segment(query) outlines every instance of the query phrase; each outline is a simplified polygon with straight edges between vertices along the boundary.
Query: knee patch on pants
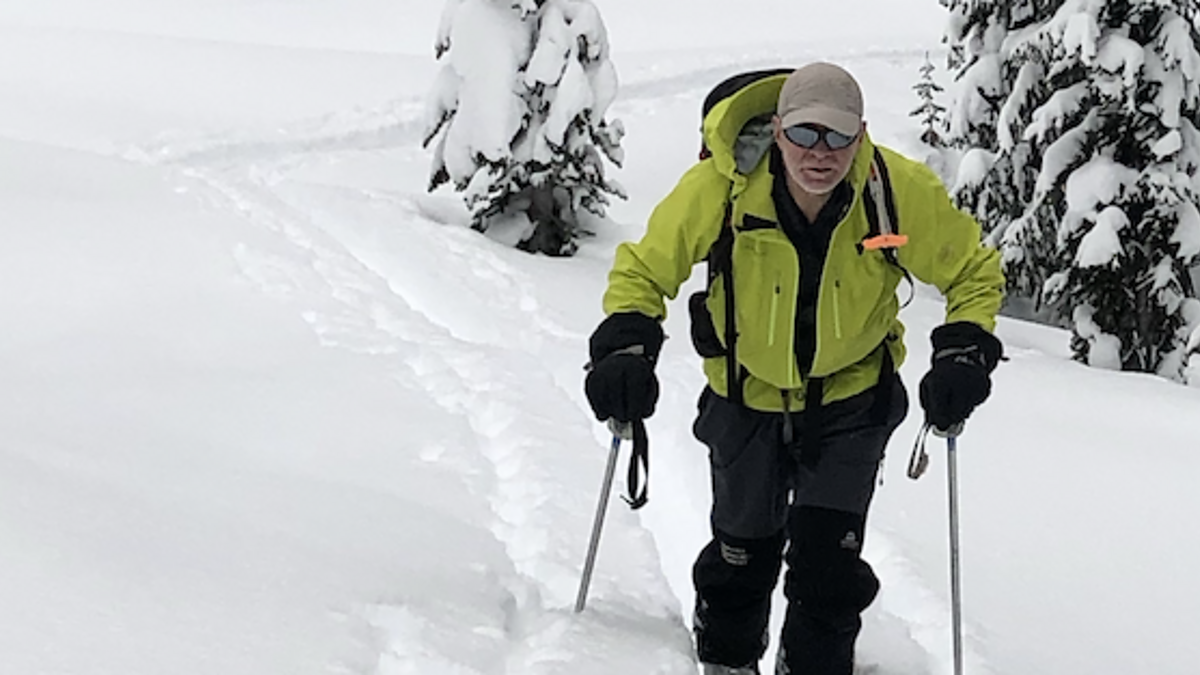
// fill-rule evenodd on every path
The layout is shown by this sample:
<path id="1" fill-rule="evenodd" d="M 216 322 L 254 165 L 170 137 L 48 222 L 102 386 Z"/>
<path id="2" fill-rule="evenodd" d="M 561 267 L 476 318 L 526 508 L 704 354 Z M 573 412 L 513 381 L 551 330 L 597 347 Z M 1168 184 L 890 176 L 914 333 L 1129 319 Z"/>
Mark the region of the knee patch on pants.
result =
<path id="1" fill-rule="evenodd" d="M 715 538 L 702 551 L 693 568 L 693 578 L 698 594 L 711 604 L 723 606 L 734 606 L 768 597 L 776 585 L 782 562 L 782 552 L 784 544 L 784 532 L 770 538 L 749 540 L 731 537 L 717 531 Z"/>
<path id="2" fill-rule="evenodd" d="M 770 613 L 770 598 L 777 581 L 782 561 L 784 533 L 765 539 L 748 540 L 733 538 L 719 532 L 701 553 L 694 567 L 693 574 L 697 592 L 694 628 L 698 656 L 702 662 L 735 666 L 740 666 L 757 661 L 764 653 L 766 646 L 766 634 Z"/>
<path id="3" fill-rule="evenodd" d="M 784 591 L 790 602 L 799 604 L 806 613 L 833 623 L 856 622 L 859 614 L 873 602 L 879 590 L 879 581 L 870 566 L 860 556 L 866 519 L 862 515 L 817 507 L 801 507 L 793 510 L 789 523 L 791 542 L 787 555 L 789 567 Z"/>

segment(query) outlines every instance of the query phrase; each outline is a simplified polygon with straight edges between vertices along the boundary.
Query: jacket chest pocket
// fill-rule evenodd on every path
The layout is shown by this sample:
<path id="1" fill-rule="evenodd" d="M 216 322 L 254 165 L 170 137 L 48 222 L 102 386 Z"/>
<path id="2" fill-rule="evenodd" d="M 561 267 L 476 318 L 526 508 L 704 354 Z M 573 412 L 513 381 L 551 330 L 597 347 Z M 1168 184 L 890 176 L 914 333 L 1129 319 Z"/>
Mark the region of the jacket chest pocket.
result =
<path id="1" fill-rule="evenodd" d="M 886 261 L 882 254 L 876 251 L 869 251 L 846 260 L 837 270 L 832 270 L 837 296 L 834 300 L 839 315 L 842 331 L 851 334 L 859 333 L 875 310 L 890 305 L 889 298 L 895 295 L 897 286 L 902 277 L 902 271 Z"/>
<path id="2" fill-rule="evenodd" d="M 799 377 L 793 352 L 793 340 L 799 272 L 799 263 L 792 244 L 776 229 L 742 231 L 735 236 L 732 255 L 734 297 L 738 360 L 754 376 L 781 388 L 798 387 Z"/>
<path id="3" fill-rule="evenodd" d="M 827 283 L 823 291 L 822 312 L 821 319 L 825 327 L 824 334 L 828 343 L 813 371 L 825 374 L 837 371 L 859 361 L 875 350 L 891 328 L 899 307 L 895 291 L 903 274 L 875 251 L 840 259 L 835 268 L 827 269 Z"/>

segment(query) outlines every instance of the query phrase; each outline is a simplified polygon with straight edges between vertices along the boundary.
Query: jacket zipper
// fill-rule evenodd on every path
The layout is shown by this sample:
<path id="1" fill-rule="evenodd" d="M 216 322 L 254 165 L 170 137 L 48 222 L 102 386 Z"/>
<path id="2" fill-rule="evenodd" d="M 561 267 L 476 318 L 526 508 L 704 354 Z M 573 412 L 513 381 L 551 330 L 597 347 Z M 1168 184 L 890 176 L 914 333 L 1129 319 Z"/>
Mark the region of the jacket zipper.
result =
<path id="1" fill-rule="evenodd" d="M 775 342 L 775 334 L 777 325 L 778 311 L 781 294 L 781 286 L 779 281 L 776 280 L 769 318 L 768 331 L 768 346 L 774 347 Z"/>
<path id="2" fill-rule="evenodd" d="M 796 299 L 791 308 L 791 327 L 788 332 L 789 338 L 789 343 L 787 347 L 788 353 L 791 355 L 792 367 L 788 368 L 788 385 L 789 395 L 791 390 L 796 389 L 799 385 L 799 364 L 796 358 L 796 343 L 799 338 L 796 328 L 797 313 L 799 312 L 798 303 L 801 293 L 801 274 L 797 274 L 795 280 L 792 290 Z"/>
<path id="3" fill-rule="evenodd" d="M 835 280 L 834 287 L 834 303 L 833 307 L 835 335 L 838 340 L 843 338 L 840 311 L 840 280 Z"/>

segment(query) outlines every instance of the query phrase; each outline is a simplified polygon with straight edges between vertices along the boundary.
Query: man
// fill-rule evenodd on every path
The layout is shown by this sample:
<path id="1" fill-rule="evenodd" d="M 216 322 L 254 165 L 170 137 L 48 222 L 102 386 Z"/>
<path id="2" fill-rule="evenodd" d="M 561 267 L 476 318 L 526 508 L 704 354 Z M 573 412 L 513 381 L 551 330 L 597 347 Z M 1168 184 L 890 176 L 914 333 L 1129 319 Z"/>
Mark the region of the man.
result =
<path id="1" fill-rule="evenodd" d="M 704 119 L 704 138 L 711 155 L 694 166 L 653 212 L 643 240 L 618 248 L 603 303 L 608 316 L 590 339 L 591 365 L 585 390 L 599 420 L 639 421 L 652 414 L 659 391 L 653 368 L 663 340 L 664 297 L 674 297 L 696 263 L 728 246 L 706 293 L 693 303 L 693 336 L 709 382 L 700 399 L 694 434 L 709 447 L 713 487 L 712 538 L 694 565 L 696 649 L 708 675 L 755 674 L 766 647 L 770 597 L 786 555 L 785 593 L 788 603 L 775 672 L 796 675 L 851 675 L 861 613 L 877 595 L 879 582 L 861 554 L 868 508 L 887 441 L 907 412 L 908 398 L 895 370 L 905 355 L 896 288 L 908 274 L 937 287 L 947 299 L 946 322 L 933 332 L 933 365 L 919 388 L 928 423 L 950 434 L 990 392 L 990 375 L 1003 350 L 992 332 L 1004 285 L 998 253 L 981 245 L 979 224 L 953 206 L 943 185 L 927 167 L 873 144 L 866 131 L 861 90 L 851 74 L 833 64 L 818 63 L 749 84 L 715 105 Z M 870 176 L 873 169 L 890 178 L 885 190 Z M 900 233 L 880 231 L 883 218 Z"/>

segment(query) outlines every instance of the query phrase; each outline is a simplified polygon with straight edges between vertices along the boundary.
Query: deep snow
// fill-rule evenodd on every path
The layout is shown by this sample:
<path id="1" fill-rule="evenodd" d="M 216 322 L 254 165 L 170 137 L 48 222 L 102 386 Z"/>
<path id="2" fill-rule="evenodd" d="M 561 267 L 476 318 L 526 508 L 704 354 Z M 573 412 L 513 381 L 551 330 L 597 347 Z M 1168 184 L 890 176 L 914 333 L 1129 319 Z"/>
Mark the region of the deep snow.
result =
<path id="1" fill-rule="evenodd" d="M 0 672 L 39 675 L 407 673 L 690 673 L 688 566 L 706 535 L 707 482 L 705 452 L 689 435 L 701 377 L 677 311 L 660 369 L 665 394 L 652 425 L 652 503 L 638 515 L 612 504 L 587 613 L 570 613 L 608 444 L 581 397 L 582 365 L 614 245 L 638 234 L 646 215 L 695 156 L 699 100 L 710 84 L 738 68 L 828 58 L 848 66 L 865 84 L 870 129 L 878 141 L 918 155 L 912 85 L 926 50 L 937 50 L 942 10 L 934 0 L 746 1 L 736 15 L 717 2 L 608 0 L 602 4 L 623 88 L 611 114 L 626 125 L 626 167 L 614 173 L 631 195 L 573 261 L 525 256 L 470 232 L 461 203 L 450 193 L 424 194 L 429 155 L 419 147 L 423 96 L 436 70 L 431 50 L 441 6 L 428 0 L 158 1 L 11 0 L 0 7 L 0 313 L 7 319 L 0 346 Z M 1091 370 L 1069 361 L 1063 332 L 1005 319 L 998 328 L 1011 357 L 996 373 L 995 393 L 962 437 L 960 462 L 968 674 L 1192 673 L 1200 662 L 1196 525 L 1200 391 L 1147 377 Z M 919 414 L 895 435 L 866 550 L 886 584 L 861 640 L 861 657 L 885 674 L 950 673 L 944 463 L 936 451 L 930 475 L 914 484 L 902 476 Z M 906 313 L 911 353 L 903 375 L 914 386 L 929 356 L 924 337 L 942 316 L 936 297 L 924 289 Z"/>

